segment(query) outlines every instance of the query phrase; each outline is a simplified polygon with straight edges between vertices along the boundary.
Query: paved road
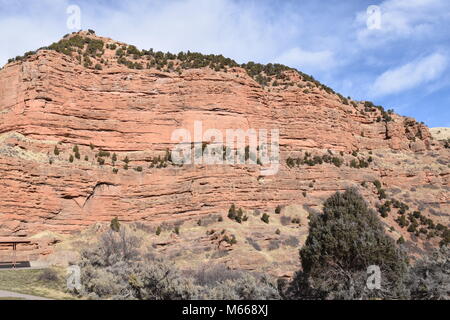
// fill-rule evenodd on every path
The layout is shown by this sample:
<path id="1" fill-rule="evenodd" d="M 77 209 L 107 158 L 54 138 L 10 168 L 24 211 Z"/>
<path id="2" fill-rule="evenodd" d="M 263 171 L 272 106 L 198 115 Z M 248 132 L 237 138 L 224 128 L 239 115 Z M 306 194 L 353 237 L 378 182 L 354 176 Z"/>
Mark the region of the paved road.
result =
<path id="1" fill-rule="evenodd" d="M 29 300 L 52 300 L 46 298 L 35 296 L 24 294 L 12 292 L 8 291 L 0 290 L 0 301 L 2 297 L 3 298 L 15 298 Z"/>

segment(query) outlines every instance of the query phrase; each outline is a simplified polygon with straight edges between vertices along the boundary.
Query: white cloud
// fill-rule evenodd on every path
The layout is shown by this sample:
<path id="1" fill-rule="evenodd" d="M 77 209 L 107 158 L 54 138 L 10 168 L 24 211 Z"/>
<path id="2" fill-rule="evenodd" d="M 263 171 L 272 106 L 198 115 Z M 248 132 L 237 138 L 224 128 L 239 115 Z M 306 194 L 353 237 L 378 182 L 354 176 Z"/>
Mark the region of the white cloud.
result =
<path id="1" fill-rule="evenodd" d="M 274 61 L 290 66 L 296 66 L 303 70 L 310 72 L 312 70 L 326 70 L 334 67 L 336 63 L 333 52 L 328 50 L 320 51 L 307 51 L 297 47 L 289 50 L 284 53 Z"/>
<path id="2" fill-rule="evenodd" d="M 440 53 L 436 53 L 409 63 L 397 68 L 385 72 L 377 78 L 371 89 L 370 95 L 374 97 L 378 97 L 392 94 L 415 88 L 420 85 L 426 84 L 440 77 L 448 66 L 448 60 L 446 56 Z"/>
<path id="3" fill-rule="evenodd" d="M 8 59 L 14 57 L 50 44 L 54 41 L 59 40 L 64 34 L 70 32 L 66 28 L 66 11 L 67 5 L 66 0 L 44 0 L 37 2 L 27 2 L 25 6 L 23 2 L 10 0 L 0 0 L 0 41 L 2 45 L 0 48 L 0 68 L 4 65 Z"/>
<path id="4" fill-rule="evenodd" d="M 100 1 L 81 1 L 75 2 L 81 7 L 82 29 L 96 29 L 97 34 L 136 45 L 143 49 L 153 48 L 157 50 L 176 52 L 189 50 L 220 54 L 233 58 L 241 62 L 254 61 L 268 63 L 282 50 L 292 43 L 301 30 L 299 13 L 281 6 L 275 13 L 270 6 L 262 6 L 252 1 L 208 0 L 175 0 L 171 1 L 153 0 L 132 1 L 128 0 L 106 2 Z M 0 48 L 0 65 L 6 62 L 6 59 L 51 43 L 58 40 L 66 33 L 72 32 L 66 28 L 67 15 L 66 8 L 73 1 L 63 0 L 44 0 L 39 5 L 25 1 L 0 0 L 0 42 L 7 43 L 7 47 Z"/>
<path id="5" fill-rule="evenodd" d="M 365 46 L 378 46 L 400 38 L 407 39 L 433 37 L 441 33 L 448 32 L 442 27 L 448 25 L 450 6 L 449 0 L 385 0 L 379 6 L 381 13 L 381 22 L 380 29 L 369 29 L 366 24 L 368 17 L 366 10 L 357 14 L 356 25 L 358 26 L 357 37 L 359 43 Z"/>
<path id="6" fill-rule="evenodd" d="M 100 17 L 96 14 L 86 11 L 83 18 L 87 25 L 91 26 L 100 34 L 106 34 L 116 39 L 135 44 L 139 47 L 148 49 L 152 47 L 158 50 L 175 52 L 189 50 L 220 54 L 233 58 L 241 62 L 252 60 L 260 62 L 269 62 L 278 52 L 280 47 L 284 47 L 289 44 L 298 33 L 299 15 L 281 7 L 276 14 L 266 6 L 262 6 L 252 1 L 206 0 L 160 1 L 138 1 L 122 0 L 123 8 L 100 9 L 102 13 Z"/>

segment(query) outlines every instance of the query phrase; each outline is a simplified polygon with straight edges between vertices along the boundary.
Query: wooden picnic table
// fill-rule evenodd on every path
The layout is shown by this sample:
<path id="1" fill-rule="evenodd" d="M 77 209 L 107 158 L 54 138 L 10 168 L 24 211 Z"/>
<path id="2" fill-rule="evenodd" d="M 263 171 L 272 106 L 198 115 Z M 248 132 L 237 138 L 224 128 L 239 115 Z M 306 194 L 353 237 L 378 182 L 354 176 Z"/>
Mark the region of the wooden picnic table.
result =
<path id="1" fill-rule="evenodd" d="M 20 244 L 30 244 L 33 242 L 32 241 L 26 238 L 16 237 L 8 237 L 6 238 L 0 238 L 0 245 L 11 245 L 13 249 L 13 259 L 12 264 L 14 269 L 16 268 L 17 262 L 17 246 Z"/>

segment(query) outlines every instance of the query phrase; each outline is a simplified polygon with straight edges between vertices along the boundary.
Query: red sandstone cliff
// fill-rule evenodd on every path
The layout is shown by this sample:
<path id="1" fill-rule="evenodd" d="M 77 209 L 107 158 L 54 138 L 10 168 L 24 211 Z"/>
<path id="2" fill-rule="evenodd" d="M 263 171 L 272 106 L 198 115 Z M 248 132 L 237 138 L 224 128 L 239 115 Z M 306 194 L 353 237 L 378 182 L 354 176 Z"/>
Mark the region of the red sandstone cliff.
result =
<path id="1" fill-rule="evenodd" d="M 117 216 L 122 221 L 138 221 L 149 224 L 203 217 L 209 214 L 225 213 L 233 202 L 246 210 L 274 211 L 274 207 L 291 205 L 317 207 L 328 195 L 351 186 L 357 187 L 374 205 L 380 202 L 373 181 L 381 181 L 388 197 L 401 200 L 435 222 L 448 226 L 450 209 L 449 195 L 450 185 L 449 151 L 432 138 L 427 127 L 411 119 L 393 114 L 391 122 L 380 121 L 381 111 L 367 112 L 363 102 L 347 101 L 302 78 L 297 72 L 290 70 L 283 72 L 290 81 L 280 86 L 262 86 L 241 67 L 232 67 L 217 71 L 207 67 L 183 69 L 179 72 L 161 71 L 155 68 L 131 69 L 117 62 L 116 51 L 107 46 L 101 57 L 91 58 L 93 65 L 101 62 L 101 71 L 83 66 L 75 54 L 67 55 L 51 50 L 41 50 L 21 61 L 10 63 L 0 70 L 0 236 L 30 236 L 43 231 L 70 233 L 81 230 L 97 222 L 108 221 Z M 213 128 L 220 129 L 279 128 L 282 165 L 278 175 L 261 178 L 259 168 L 254 166 L 173 166 L 150 168 L 149 158 L 164 155 L 166 149 L 171 148 L 171 133 L 178 128 L 192 129 L 194 120 L 203 120 L 204 129 Z M 303 158 L 305 151 L 319 156 L 329 153 L 343 159 L 343 165 L 338 167 L 330 163 L 289 167 L 286 163 L 287 158 Z M 398 217 L 391 213 L 384 221 L 395 233 L 417 242 L 436 244 L 440 238 L 417 237 L 403 229 L 394 220 Z M 110 155 L 101 166 L 96 155 L 100 150 L 117 154 L 116 173 Z M 351 160 L 373 158 L 368 168 L 351 168 Z M 112 40 L 82 33 L 82 36 L 100 39 L 106 44 L 118 44 Z M 70 162 L 74 146 L 78 146 L 80 158 Z M 128 171 L 123 169 L 125 156 L 130 160 Z M 145 57 L 138 57 L 137 61 L 147 62 Z M 60 152 L 55 156 L 55 145 Z M 141 166 L 142 172 L 133 170 Z"/>

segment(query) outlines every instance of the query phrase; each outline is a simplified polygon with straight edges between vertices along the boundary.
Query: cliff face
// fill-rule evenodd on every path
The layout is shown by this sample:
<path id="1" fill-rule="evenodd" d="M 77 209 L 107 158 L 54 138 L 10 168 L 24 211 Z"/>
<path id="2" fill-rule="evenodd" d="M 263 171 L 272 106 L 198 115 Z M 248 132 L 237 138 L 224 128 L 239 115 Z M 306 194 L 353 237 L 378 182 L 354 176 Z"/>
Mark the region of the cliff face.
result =
<path id="1" fill-rule="evenodd" d="M 219 71 L 206 67 L 186 69 L 178 73 L 161 71 L 155 68 L 131 69 L 118 63 L 114 50 L 105 49 L 102 59 L 106 61 L 100 71 L 82 66 L 76 58 L 50 50 L 42 50 L 22 61 L 8 64 L 0 72 L 0 236 L 30 236 L 43 231 L 70 233 L 81 230 L 97 222 L 110 221 L 114 216 L 125 222 L 138 221 L 148 224 L 184 220 L 225 213 L 232 203 L 249 211 L 272 212 L 278 206 L 298 205 L 319 209 L 322 201 L 331 194 L 350 186 L 357 187 L 374 205 L 380 202 L 373 181 L 380 180 L 388 196 L 402 201 L 436 223 L 448 226 L 450 209 L 449 196 L 450 184 L 449 151 L 431 137 L 428 128 L 411 119 L 392 114 L 392 122 L 379 121 L 382 115 L 379 110 L 368 111 L 364 103 L 343 100 L 335 94 L 308 83 L 297 72 L 285 71 L 293 83 L 287 85 L 262 87 L 241 66 Z M 280 129 L 281 169 L 275 176 L 261 177 L 259 166 L 195 166 L 151 165 L 153 159 L 172 147 L 171 134 L 177 128 L 192 129 L 195 120 L 203 121 L 203 129 Z M 327 154 L 343 159 L 340 168 L 332 163 L 287 165 L 287 158 L 304 159 L 305 152 L 322 157 Z M 395 222 L 396 213 L 384 219 L 396 237 L 402 235 L 408 240 L 436 244 L 437 238 L 426 240 L 407 232 Z M 367 168 L 353 168 L 351 162 L 370 159 Z M 123 169 L 126 156 L 129 160 L 129 170 Z M 115 152 L 118 159 L 113 166 L 112 156 Z M 114 43 L 109 39 L 101 38 L 105 43 Z M 100 150 L 111 155 L 99 155 Z"/>

